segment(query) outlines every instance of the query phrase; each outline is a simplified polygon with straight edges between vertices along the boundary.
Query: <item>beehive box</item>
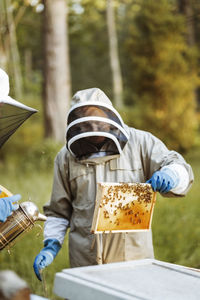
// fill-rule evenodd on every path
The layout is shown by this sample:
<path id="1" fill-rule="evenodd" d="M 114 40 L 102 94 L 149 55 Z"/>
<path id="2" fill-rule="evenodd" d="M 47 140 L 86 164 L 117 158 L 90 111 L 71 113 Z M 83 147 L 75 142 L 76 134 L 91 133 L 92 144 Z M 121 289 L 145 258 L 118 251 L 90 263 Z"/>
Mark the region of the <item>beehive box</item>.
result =
<path id="1" fill-rule="evenodd" d="M 63 299 L 78 300 L 86 299 L 89 300 L 135 300 L 196 300 L 200 300 L 200 273 L 198 269 L 190 269 L 186 267 L 178 265 L 160 261 L 153 259 L 145 259 L 141 260 L 137 260 L 99 265 L 64 269 L 62 272 L 56 273 L 54 283 L 54 293 Z"/>
<path id="2" fill-rule="evenodd" d="M 153 212 L 154 205 L 156 200 L 156 193 L 152 189 L 150 184 L 142 183 L 97 183 L 97 190 L 96 201 L 91 230 L 92 233 L 102 233 L 130 231 L 147 230 L 151 229 L 151 223 Z"/>

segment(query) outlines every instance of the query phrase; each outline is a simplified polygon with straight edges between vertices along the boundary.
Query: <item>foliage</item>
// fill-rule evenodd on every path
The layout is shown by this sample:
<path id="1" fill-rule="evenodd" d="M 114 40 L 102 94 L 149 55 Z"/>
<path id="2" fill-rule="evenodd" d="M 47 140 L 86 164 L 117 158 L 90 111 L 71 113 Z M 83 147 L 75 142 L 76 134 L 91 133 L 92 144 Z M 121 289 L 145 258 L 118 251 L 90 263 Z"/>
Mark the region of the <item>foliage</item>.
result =
<path id="1" fill-rule="evenodd" d="M 197 120 L 195 112 L 195 106 L 194 91 L 198 84 L 196 65 L 196 53 L 195 49 L 189 49 L 184 38 L 184 32 L 185 28 L 183 19 L 180 15 L 175 14 L 167 0 L 156 2 L 148 1 L 141 1 L 141 6 L 136 15 L 134 23 L 129 25 L 129 35 L 126 41 L 127 53 L 129 53 L 130 74 L 129 81 L 129 88 L 132 89 L 132 96 L 129 95 L 129 105 L 133 101 L 139 106 L 142 122 L 142 128 L 150 130 L 156 135 L 167 142 L 170 147 L 184 151 L 188 150 L 194 142 L 194 137 L 197 124 Z"/>

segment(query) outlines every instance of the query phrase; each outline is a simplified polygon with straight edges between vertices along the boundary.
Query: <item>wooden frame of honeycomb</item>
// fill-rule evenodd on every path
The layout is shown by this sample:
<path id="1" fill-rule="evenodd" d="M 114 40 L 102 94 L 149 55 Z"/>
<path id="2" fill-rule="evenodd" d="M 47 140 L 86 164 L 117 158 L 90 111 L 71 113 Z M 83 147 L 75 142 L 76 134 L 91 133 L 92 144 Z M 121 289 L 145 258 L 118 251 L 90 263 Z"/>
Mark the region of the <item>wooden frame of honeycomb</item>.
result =
<path id="1" fill-rule="evenodd" d="M 92 233 L 96 233 L 123 232 L 147 230 L 151 229 L 151 224 L 154 206 L 156 199 L 156 193 L 152 189 L 150 184 L 144 183 L 97 183 L 97 190 L 96 201 L 91 230 Z"/>

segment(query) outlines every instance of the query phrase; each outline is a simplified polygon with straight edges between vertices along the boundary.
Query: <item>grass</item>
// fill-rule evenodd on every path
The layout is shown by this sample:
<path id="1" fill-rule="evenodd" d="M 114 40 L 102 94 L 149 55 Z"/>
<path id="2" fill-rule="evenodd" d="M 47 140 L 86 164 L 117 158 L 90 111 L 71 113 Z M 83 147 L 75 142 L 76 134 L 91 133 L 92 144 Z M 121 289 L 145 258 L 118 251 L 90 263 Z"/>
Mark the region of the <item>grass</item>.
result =
<path id="1" fill-rule="evenodd" d="M 159 194 L 155 207 L 152 227 L 155 252 L 155 257 L 160 260 L 192 267 L 200 268 L 200 253 L 199 249 L 200 243 L 200 210 L 199 199 L 200 189 L 199 185 L 200 171 L 200 156 L 199 151 L 187 156 L 187 161 L 192 165 L 195 177 L 195 182 L 185 198 L 162 198 Z M 27 168 L 22 167 L 27 163 L 22 157 L 15 166 L 14 162 L 10 163 L 5 167 L 3 163 L 0 164 L 1 184 L 14 193 L 21 193 L 23 202 L 29 200 L 34 202 L 42 213 L 42 207 L 49 199 L 51 191 L 53 168 L 52 170 L 54 153 L 52 153 L 52 160 L 50 161 L 48 156 L 48 167 L 44 169 L 45 163 L 41 169 L 37 161 Z M 12 249 L 10 254 L 4 249 L 0 254 L 0 269 L 10 269 L 14 271 L 27 281 L 33 293 L 38 295 L 45 296 L 44 292 L 44 288 L 41 282 L 39 282 L 35 276 L 32 265 L 35 257 L 43 247 L 43 234 L 40 226 L 35 226 L 33 230 L 27 233 L 21 238 L 18 241 Z M 47 294 L 48 298 L 56 300 L 61 298 L 54 295 L 53 290 L 54 274 L 69 266 L 67 239 L 66 237 L 63 247 L 54 261 L 44 272 L 47 289 Z M 37 223 L 43 226 L 42 222 Z"/>

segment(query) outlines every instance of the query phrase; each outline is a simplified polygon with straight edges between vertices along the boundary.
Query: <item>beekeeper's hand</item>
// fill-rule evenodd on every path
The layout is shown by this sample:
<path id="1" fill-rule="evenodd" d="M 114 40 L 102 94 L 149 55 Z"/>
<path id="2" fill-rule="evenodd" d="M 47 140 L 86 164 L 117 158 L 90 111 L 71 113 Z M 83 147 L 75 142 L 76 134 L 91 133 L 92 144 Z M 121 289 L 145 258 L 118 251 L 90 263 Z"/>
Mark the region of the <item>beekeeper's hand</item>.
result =
<path id="1" fill-rule="evenodd" d="M 0 192 L 0 220 L 1 222 L 5 222 L 8 216 L 10 216 L 14 210 L 18 209 L 19 205 L 15 202 L 17 202 L 21 199 L 21 195 L 17 194 L 9 197 L 5 197 L 1 198 L 1 190 Z"/>
<path id="2" fill-rule="evenodd" d="M 40 274 L 40 270 L 43 269 L 52 263 L 54 259 L 59 251 L 61 247 L 61 245 L 57 239 L 48 239 L 44 241 L 44 247 L 36 257 L 34 261 L 33 267 L 36 275 L 39 280 L 42 281 L 41 275 Z"/>
<path id="3" fill-rule="evenodd" d="M 179 179 L 173 171 L 166 167 L 165 166 L 162 170 L 154 172 L 152 176 L 146 183 L 150 183 L 154 191 L 158 191 L 162 193 L 166 193 L 170 191 L 170 190 L 174 188 L 178 185 Z"/>

